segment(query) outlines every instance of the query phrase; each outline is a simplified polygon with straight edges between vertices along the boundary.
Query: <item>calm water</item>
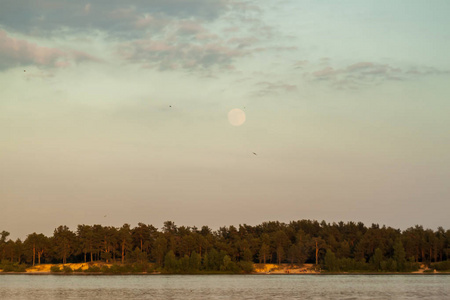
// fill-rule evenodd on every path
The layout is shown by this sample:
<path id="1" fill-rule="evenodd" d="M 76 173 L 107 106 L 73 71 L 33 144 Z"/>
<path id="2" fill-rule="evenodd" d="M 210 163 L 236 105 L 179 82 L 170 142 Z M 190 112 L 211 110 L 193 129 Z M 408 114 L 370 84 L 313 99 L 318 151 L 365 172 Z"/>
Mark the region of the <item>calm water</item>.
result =
<path id="1" fill-rule="evenodd" d="M 363 276 L 359 275 L 321 276 L 305 276 L 217 275 L 201 276 L 195 275 L 173 276 L 60 276 L 50 275 L 46 276 L 2 275 L 0 279 L 0 299 L 450 299 L 450 276 L 393 276 L 385 275 Z"/>

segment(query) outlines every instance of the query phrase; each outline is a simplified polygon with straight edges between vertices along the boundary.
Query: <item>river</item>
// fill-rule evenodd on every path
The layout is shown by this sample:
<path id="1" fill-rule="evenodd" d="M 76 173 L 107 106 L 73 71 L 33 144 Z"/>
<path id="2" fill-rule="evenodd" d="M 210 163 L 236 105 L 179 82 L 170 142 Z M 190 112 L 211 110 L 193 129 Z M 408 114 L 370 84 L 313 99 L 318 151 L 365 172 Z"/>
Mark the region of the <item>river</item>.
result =
<path id="1" fill-rule="evenodd" d="M 419 276 L 407 275 L 275 275 L 137 275 L 118 276 L 27 275 L 0 275 L 0 299 L 123 299 L 272 299 L 440 299 L 450 299 L 450 276 L 424 275 Z"/>

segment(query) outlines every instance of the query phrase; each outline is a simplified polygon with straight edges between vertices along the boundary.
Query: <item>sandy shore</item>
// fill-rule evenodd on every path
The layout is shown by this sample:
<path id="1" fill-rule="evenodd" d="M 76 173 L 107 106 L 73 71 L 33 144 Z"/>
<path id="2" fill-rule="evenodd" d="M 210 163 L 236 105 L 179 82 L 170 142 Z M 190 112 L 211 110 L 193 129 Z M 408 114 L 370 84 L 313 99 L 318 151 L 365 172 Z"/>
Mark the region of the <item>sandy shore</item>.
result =
<path id="1" fill-rule="evenodd" d="M 316 270 L 315 269 L 313 264 L 306 264 L 299 266 L 288 264 L 279 264 L 281 265 L 273 264 L 255 264 L 255 271 L 256 273 L 267 274 L 317 274 L 321 272 Z"/>
<path id="2" fill-rule="evenodd" d="M 28 273 L 47 273 L 51 272 L 51 267 L 53 266 L 57 266 L 61 269 L 65 266 L 69 267 L 73 270 L 77 270 L 81 268 L 81 270 L 85 271 L 86 270 L 91 266 L 99 266 L 97 267 L 107 266 L 109 267 L 113 264 L 99 263 L 69 263 L 65 264 L 46 264 L 36 265 L 33 267 L 28 268 L 26 271 Z"/>
<path id="3" fill-rule="evenodd" d="M 287 274 L 308 275 L 320 275 L 318 274 L 327 275 L 346 275 L 344 274 L 353 275 L 391 275 L 396 274 L 409 275 L 407 274 L 416 275 L 432 275 L 434 274 L 449 275 L 449 272 L 429 272 L 427 268 L 423 265 L 418 271 L 406 273 L 385 273 L 369 272 L 363 273 L 359 272 L 353 273 L 342 272 L 336 273 L 323 273 L 318 270 L 316 270 L 314 264 L 305 264 L 300 266 L 288 264 L 254 264 L 255 270 L 253 274 L 266 275 L 283 275 Z M 25 273 L 6 273 L 9 274 L 16 274 L 43 275 L 45 274 L 68 275 L 64 273 L 51 273 L 51 266 L 57 266 L 61 269 L 65 266 L 69 267 L 73 270 L 78 270 L 80 269 L 84 271 L 93 266 L 101 267 L 106 266 L 110 267 L 113 264 L 99 263 L 70 263 L 66 264 L 43 264 L 28 268 Z M 91 273 L 75 272 L 74 275 L 90 275 L 88 274 L 104 275 L 101 273 Z M 160 274 L 155 272 L 156 273 L 141 273 L 144 274 Z M 0 269 L 0 273 L 5 274 Z M 103 274 L 107 276 L 111 274 Z"/>

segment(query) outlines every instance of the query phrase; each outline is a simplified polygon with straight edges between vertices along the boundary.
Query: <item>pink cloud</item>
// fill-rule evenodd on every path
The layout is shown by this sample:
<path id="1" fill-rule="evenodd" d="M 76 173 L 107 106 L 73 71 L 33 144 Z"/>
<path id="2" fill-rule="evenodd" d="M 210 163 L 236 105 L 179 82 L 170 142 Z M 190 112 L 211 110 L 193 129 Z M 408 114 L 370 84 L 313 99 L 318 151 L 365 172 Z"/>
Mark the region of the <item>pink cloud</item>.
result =
<path id="1" fill-rule="evenodd" d="M 228 43 L 233 44 L 237 44 L 239 48 L 240 47 L 247 47 L 252 45 L 259 41 L 258 40 L 258 39 L 254 37 L 248 37 L 244 38 L 232 38 L 228 40 Z"/>
<path id="2" fill-rule="evenodd" d="M 182 34 L 194 34 L 201 33 L 207 30 L 200 24 L 198 22 L 190 21 L 181 21 L 179 27 L 178 32 Z"/>
<path id="3" fill-rule="evenodd" d="M 308 63 L 308 61 L 306 60 L 302 60 L 300 61 L 296 61 L 298 62 L 294 63 L 294 68 L 297 69 L 301 69 L 305 67 Z"/>
<path id="4" fill-rule="evenodd" d="M 125 59 L 134 62 L 143 63 L 147 67 L 156 67 L 160 69 L 175 69 L 179 68 L 190 69 L 202 69 L 214 66 L 218 66 L 224 68 L 228 68 L 231 64 L 234 58 L 246 55 L 246 51 L 218 42 L 213 43 L 195 44 L 186 43 L 168 38 L 163 40 L 139 40 L 129 43 L 122 44 L 119 50 L 119 54 Z"/>
<path id="5" fill-rule="evenodd" d="M 240 27 L 235 26 L 233 27 L 229 27 L 224 29 L 224 32 L 234 32 L 232 33 L 237 32 L 240 30 Z"/>
<path id="6" fill-rule="evenodd" d="M 334 69 L 331 67 L 327 67 L 323 69 L 312 73 L 315 77 L 329 77 L 334 75 L 338 73 L 339 71 Z"/>
<path id="7" fill-rule="evenodd" d="M 351 71 L 355 70 L 366 69 L 374 67 L 374 64 L 370 62 L 360 62 L 351 65 L 347 67 L 347 70 Z"/>
<path id="8" fill-rule="evenodd" d="M 141 28 L 146 27 L 150 25 L 155 22 L 155 18 L 150 15 L 146 15 L 143 17 L 139 17 L 135 22 L 136 29 L 137 28 Z"/>
<path id="9" fill-rule="evenodd" d="M 200 34 L 196 34 L 195 38 L 200 41 L 209 40 L 213 40 L 218 38 L 219 37 L 215 34 L 209 33 L 198 33 Z"/>
<path id="10" fill-rule="evenodd" d="M 34 64 L 34 65 L 50 67 L 65 67 L 70 65 L 72 60 L 77 61 L 98 60 L 89 54 L 79 51 L 65 51 L 55 48 L 40 46 L 32 42 L 11 37 L 4 31 L 0 29 L 0 68 L 11 67 L 18 65 Z"/>
<path id="11" fill-rule="evenodd" d="M 297 90 L 297 86 L 292 84 L 280 82 L 272 82 L 265 81 L 261 82 L 258 82 L 257 85 L 262 87 L 258 92 L 257 90 L 256 95 L 259 96 L 273 95 L 282 92 L 293 92 Z"/>
<path id="12" fill-rule="evenodd" d="M 314 72 L 305 72 L 304 75 L 309 79 L 315 81 L 325 80 L 334 87 L 341 89 L 356 89 L 360 87 L 379 84 L 389 80 L 404 80 L 412 78 L 415 76 L 436 75 L 445 75 L 450 74 L 450 71 L 438 70 L 432 68 L 422 67 L 416 67 L 406 70 L 386 64 L 382 64 L 364 61 L 355 63 L 335 69 L 329 65 L 328 59 L 324 62 L 320 62 L 317 66 L 321 65 L 325 63 L 326 67 Z"/>

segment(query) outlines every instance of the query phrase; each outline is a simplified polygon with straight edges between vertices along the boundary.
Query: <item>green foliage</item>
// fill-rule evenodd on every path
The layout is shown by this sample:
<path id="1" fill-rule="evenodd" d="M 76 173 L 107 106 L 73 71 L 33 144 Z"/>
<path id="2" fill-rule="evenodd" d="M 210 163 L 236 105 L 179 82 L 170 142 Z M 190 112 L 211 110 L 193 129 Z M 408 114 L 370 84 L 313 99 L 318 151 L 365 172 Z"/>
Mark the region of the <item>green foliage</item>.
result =
<path id="1" fill-rule="evenodd" d="M 178 264 L 179 266 L 179 271 L 182 273 L 188 273 L 190 271 L 189 264 L 189 256 L 186 255 L 180 259 Z"/>
<path id="2" fill-rule="evenodd" d="M 58 258 L 62 259 L 63 264 L 67 263 L 67 258 L 73 253 L 75 249 L 74 245 L 76 244 L 76 235 L 66 226 L 60 226 L 55 229 L 53 236 L 54 248 Z"/>
<path id="3" fill-rule="evenodd" d="M 108 267 L 107 265 L 103 265 L 102 267 L 96 266 L 91 266 L 84 272 L 91 273 L 115 274 L 122 274 L 141 273 L 149 271 L 151 269 L 148 264 L 144 263 L 145 264 L 138 263 L 134 263 L 132 264 L 114 264 Z"/>
<path id="4" fill-rule="evenodd" d="M 104 266 L 101 266 L 100 271 L 103 273 L 110 273 L 110 267 L 106 265 L 102 265 Z"/>
<path id="5" fill-rule="evenodd" d="M 394 250 L 393 259 L 395 262 L 397 271 L 401 272 L 406 271 L 406 254 L 402 243 L 400 239 L 397 239 L 395 243 L 393 248 Z"/>
<path id="6" fill-rule="evenodd" d="M 335 254 L 330 250 L 327 250 L 324 261 L 324 269 L 325 269 L 330 272 L 337 272 L 340 270 L 339 266 L 339 262 L 336 258 Z"/>
<path id="7" fill-rule="evenodd" d="M 240 273 L 242 268 L 241 265 L 239 265 L 232 261 L 230 257 L 227 255 L 225 255 L 223 259 L 223 262 L 220 268 L 221 271 L 228 273 Z M 248 262 L 240 262 L 242 263 L 246 266 L 248 267 Z M 253 264 L 251 262 L 251 268 L 253 268 Z"/>
<path id="8" fill-rule="evenodd" d="M 381 270 L 387 272 L 397 272 L 398 268 L 397 266 L 397 262 L 391 258 L 387 259 L 389 260 L 385 260 L 381 262 Z"/>
<path id="9" fill-rule="evenodd" d="M 151 269 L 148 263 L 135 263 L 131 265 L 131 272 L 134 273 L 140 273 L 147 272 L 151 271 Z"/>
<path id="10" fill-rule="evenodd" d="M 62 272 L 62 271 L 60 267 L 61 266 L 54 265 L 52 267 L 51 265 L 50 271 L 54 273 Z"/>
<path id="11" fill-rule="evenodd" d="M 102 252 L 101 255 L 102 260 L 106 261 L 107 262 L 111 260 L 112 258 L 112 254 L 109 252 Z"/>
<path id="12" fill-rule="evenodd" d="M 13 263 L 5 261 L 3 261 L 1 265 L 0 263 L 0 269 L 4 271 L 2 272 L 26 272 L 26 270 L 28 267 L 29 266 L 25 264 Z"/>
<path id="13" fill-rule="evenodd" d="M 120 265 L 115 264 L 111 266 L 103 271 L 103 269 L 102 268 L 102 272 L 112 274 L 118 274 L 125 273 L 123 269 Z"/>
<path id="14" fill-rule="evenodd" d="M 436 262 L 438 263 L 432 263 L 430 267 L 436 269 L 438 271 L 450 271 L 450 260 L 446 260 L 448 261 Z"/>
<path id="15" fill-rule="evenodd" d="M 179 272 L 179 264 L 177 260 L 173 251 L 171 249 L 166 255 L 164 261 L 164 269 L 166 272 L 173 273 Z"/>
<path id="16" fill-rule="evenodd" d="M 253 255 L 250 249 L 248 249 L 248 248 L 244 250 L 243 259 L 245 261 L 251 262 L 253 259 Z"/>
<path id="17" fill-rule="evenodd" d="M 339 262 L 339 269 L 344 272 L 355 271 L 361 268 L 359 267 L 357 267 L 357 262 L 355 259 L 347 258 L 342 258 L 338 260 Z"/>
<path id="18" fill-rule="evenodd" d="M 374 253 L 374 254 L 371 259 L 371 263 L 372 267 L 375 271 L 380 271 L 382 270 L 381 263 L 383 260 L 383 254 L 381 249 L 379 248 L 377 248 Z"/>
<path id="19" fill-rule="evenodd" d="M 148 261 L 147 258 L 147 253 L 142 251 L 137 247 L 136 246 L 135 250 L 130 252 L 130 255 L 131 261 L 142 263 L 144 263 Z"/>
<path id="20" fill-rule="evenodd" d="M 265 243 L 263 238 L 261 239 L 263 239 L 261 247 L 258 254 L 259 260 L 262 263 L 266 263 L 267 258 L 269 257 L 270 251 L 270 247 Z M 267 238 L 268 240 L 268 236 L 266 233 Z"/>
<path id="21" fill-rule="evenodd" d="M 201 266 L 201 259 L 200 255 L 196 252 L 194 251 L 191 255 L 189 259 L 189 269 L 191 272 L 195 272 L 199 271 L 199 270 Z"/>
<path id="22" fill-rule="evenodd" d="M 216 249 L 212 249 L 211 252 L 210 250 L 206 256 L 205 254 L 203 266 L 205 270 L 215 271 L 219 271 L 221 266 L 223 263 L 224 258 L 227 254 L 222 249 L 219 253 Z"/>
<path id="23" fill-rule="evenodd" d="M 253 263 L 252 263 L 248 261 L 242 261 L 238 264 L 244 273 L 250 273 L 254 272 L 254 267 Z M 236 271 L 233 272 L 237 273 Z"/>
<path id="24" fill-rule="evenodd" d="M 83 272 L 90 273 L 98 273 L 102 271 L 100 267 L 96 265 L 91 265 Z"/>
<path id="25" fill-rule="evenodd" d="M 347 222 L 331 223 L 309 220 L 298 220 L 288 224 L 279 222 L 267 222 L 254 226 L 245 225 L 222 227 L 215 231 L 206 226 L 200 228 L 185 226 L 177 226 L 171 221 L 166 222 L 161 231 L 151 225 L 141 224 L 132 229 L 127 223 L 121 227 L 94 225 L 79 225 L 75 234 L 66 225 L 56 228 L 52 237 L 47 237 L 42 234 L 30 233 L 25 241 L 7 239 L 9 233 L 4 231 L 0 235 L 0 260 L 9 263 L 4 263 L 6 270 L 19 270 L 24 262 L 29 265 L 41 262 L 54 263 L 62 260 L 62 263 L 95 261 L 102 262 L 123 262 L 110 268 L 104 266 L 102 271 L 114 274 L 148 272 L 150 261 L 160 272 L 173 273 L 242 273 L 257 260 L 261 263 L 320 263 L 324 270 L 348 272 L 407 272 L 418 269 L 420 263 L 435 267 L 440 270 L 448 270 L 447 263 L 442 262 L 450 259 L 450 231 L 439 228 L 435 231 L 417 225 L 404 231 L 374 224 L 368 228 L 361 223 Z M 100 267 L 91 267 L 88 272 L 102 272 Z"/>
<path id="26" fill-rule="evenodd" d="M 73 271 L 71 267 L 69 266 L 63 266 L 62 272 L 67 273 L 73 273 Z"/>

